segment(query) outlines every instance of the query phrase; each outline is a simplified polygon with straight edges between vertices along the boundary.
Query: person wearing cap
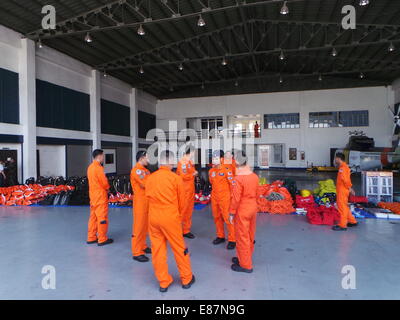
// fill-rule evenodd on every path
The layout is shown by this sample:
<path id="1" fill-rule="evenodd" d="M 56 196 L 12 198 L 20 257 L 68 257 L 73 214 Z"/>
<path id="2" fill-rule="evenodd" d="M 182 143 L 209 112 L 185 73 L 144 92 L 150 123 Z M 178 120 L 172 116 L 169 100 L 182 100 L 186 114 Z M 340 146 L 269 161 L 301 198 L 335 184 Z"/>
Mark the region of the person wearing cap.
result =
<path id="1" fill-rule="evenodd" d="M 138 151 L 136 157 L 136 165 L 132 168 L 130 176 L 131 184 L 133 192 L 133 220 L 131 244 L 133 259 L 139 262 L 148 262 L 149 258 L 145 254 L 150 254 L 151 250 L 146 243 L 146 237 L 148 233 L 148 210 L 149 206 L 147 197 L 145 195 L 145 184 L 150 172 L 147 168 L 149 161 L 146 151 Z"/>
<path id="2" fill-rule="evenodd" d="M 212 212 L 216 229 L 216 238 L 213 242 L 214 246 L 225 242 L 225 232 L 224 223 L 226 224 L 228 232 L 228 242 L 227 249 L 231 250 L 235 249 L 236 243 L 234 225 L 229 222 L 229 209 L 231 197 L 231 186 L 234 176 L 232 170 L 228 167 L 224 165 L 224 153 L 221 149 L 213 152 L 212 162 L 214 167 L 209 172 L 209 180 L 212 187 L 211 200 Z"/>

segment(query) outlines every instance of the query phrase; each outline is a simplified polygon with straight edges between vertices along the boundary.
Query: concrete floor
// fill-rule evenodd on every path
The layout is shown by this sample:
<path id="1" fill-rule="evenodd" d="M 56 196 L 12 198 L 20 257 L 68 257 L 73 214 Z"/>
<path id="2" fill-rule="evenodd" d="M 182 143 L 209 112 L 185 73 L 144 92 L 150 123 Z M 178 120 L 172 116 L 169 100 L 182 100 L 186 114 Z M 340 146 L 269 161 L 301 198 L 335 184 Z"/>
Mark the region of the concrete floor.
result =
<path id="1" fill-rule="evenodd" d="M 170 254 L 170 270 L 175 280 L 168 293 L 162 294 L 158 292 L 158 284 L 154 276 L 151 263 L 141 264 L 133 261 L 130 256 L 131 212 L 129 208 L 110 208 L 110 236 L 116 240 L 111 246 L 101 247 L 85 244 L 87 218 L 89 210 L 85 207 L 0 207 L 0 250 L 2 257 L 0 261 L 0 299 L 242 299 L 400 299 L 400 278 L 397 273 L 400 260 L 397 247 L 400 242 L 400 224 L 381 220 L 364 220 L 358 228 L 341 233 L 332 232 L 329 227 L 309 225 L 304 216 L 272 216 L 264 214 L 259 215 L 253 274 L 240 274 L 230 271 L 230 260 L 234 253 L 226 250 L 224 246 L 212 246 L 211 241 L 214 237 L 214 227 L 209 208 L 194 212 L 194 225 L 193 232 L 197 235 L 196 239 L 187 241 L 192 256 L 192 267 L 198 281 L 190 290 L 182 290 L 174 262 Z M 341 284 L 344 275 L 340 272 L 344 265 L 353 265 L 356 269 L 356 290 L 343 290 Z M 43 275 L 41 271 L 44 265 L 53 265 L 56 271 L 56 290 L 44 290 L 41 285 Z"/>

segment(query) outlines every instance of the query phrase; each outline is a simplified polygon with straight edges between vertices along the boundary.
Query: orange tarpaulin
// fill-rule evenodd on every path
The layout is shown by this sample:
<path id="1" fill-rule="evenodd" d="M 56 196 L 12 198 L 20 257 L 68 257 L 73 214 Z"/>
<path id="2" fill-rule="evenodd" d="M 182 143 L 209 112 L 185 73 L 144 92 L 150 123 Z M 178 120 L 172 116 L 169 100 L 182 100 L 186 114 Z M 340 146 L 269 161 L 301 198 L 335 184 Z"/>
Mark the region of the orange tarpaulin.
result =
<path id="1" fill-rule="evenodd" d="M 293 206 L 293 200 L 290 194 L 286 188 L 282 187 L 283 183 L 282 181 L 276 181 L 271 184 L 262 185 L 258 187 L 258 203 L 259 211 L 262 212 L 274 214 L 290 214 L 296 211 Z M 280 194 L 283 198 L 283 200 L 268 200 L 267 197 L 273 193 Z"/>

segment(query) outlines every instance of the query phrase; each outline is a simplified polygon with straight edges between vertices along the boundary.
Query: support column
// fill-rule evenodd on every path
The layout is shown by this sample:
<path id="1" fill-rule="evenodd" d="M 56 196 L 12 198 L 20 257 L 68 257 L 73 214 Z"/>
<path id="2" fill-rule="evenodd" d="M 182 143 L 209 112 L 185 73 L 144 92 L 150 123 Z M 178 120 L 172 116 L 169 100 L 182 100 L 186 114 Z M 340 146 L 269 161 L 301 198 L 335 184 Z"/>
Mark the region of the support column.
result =
<path id="1" fill-rule="evenodd" d="M 130 127 L 132 146 L 132 159 L 134 164 L 136 161 L 136 155 L 138 148 L 138 121 L 137 116 L 138 118 L 137 109 L 137 90 L 133 87 L 130 96 Z"/>
<path id="2" fill-rule="evenodd" d="M 100 73 L 96 70 L 92 70 L 92 73 L 90 89 L 90 129 L 92 134 L 93 146 L 93 150 L 101 148 L 101 92 Z"/>
<path id="3" fill-rule="evenodd" d="M 19 89 L 20 111 L 20 122 L 22 126 L 24 140 L 22 150 L 23 163 L 22 168 L 23 168 L 22 183 L 27 179 L 31 177 L 37 178 L 37 156 L 36 133 L 36 68 L 35 45 L 34 41 L 27 39 L 21 39 L 21 51 L 19 65 Z"/>

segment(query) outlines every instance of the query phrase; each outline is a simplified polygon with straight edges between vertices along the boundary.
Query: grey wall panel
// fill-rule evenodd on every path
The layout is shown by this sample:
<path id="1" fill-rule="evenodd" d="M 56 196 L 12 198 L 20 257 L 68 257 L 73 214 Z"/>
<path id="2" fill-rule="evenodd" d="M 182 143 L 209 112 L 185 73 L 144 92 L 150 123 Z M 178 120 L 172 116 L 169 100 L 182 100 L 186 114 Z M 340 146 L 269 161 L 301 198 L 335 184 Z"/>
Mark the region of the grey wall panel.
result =
<path id="1" fill-rule="evenodd" d="M 91 155 L 92 147 L 83 145 L 67 145 L 66 151 L 67 155 L 67 177 L 76 176 L 86 176 L 87 167 L 92 162 Z"/>

